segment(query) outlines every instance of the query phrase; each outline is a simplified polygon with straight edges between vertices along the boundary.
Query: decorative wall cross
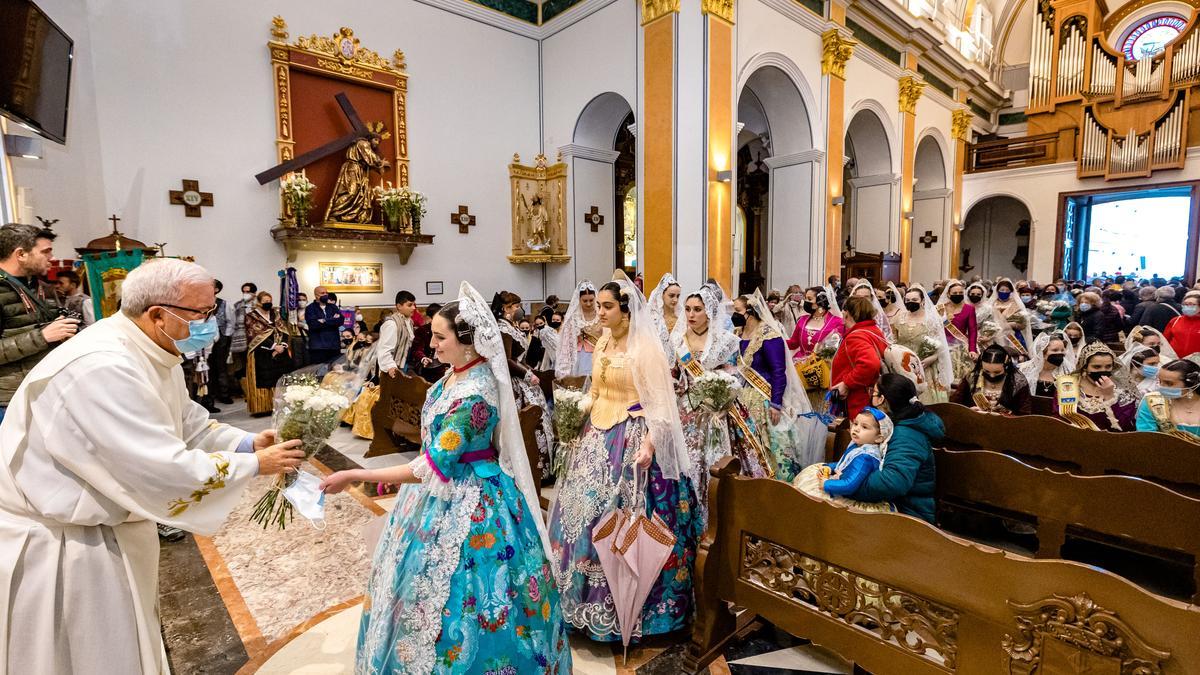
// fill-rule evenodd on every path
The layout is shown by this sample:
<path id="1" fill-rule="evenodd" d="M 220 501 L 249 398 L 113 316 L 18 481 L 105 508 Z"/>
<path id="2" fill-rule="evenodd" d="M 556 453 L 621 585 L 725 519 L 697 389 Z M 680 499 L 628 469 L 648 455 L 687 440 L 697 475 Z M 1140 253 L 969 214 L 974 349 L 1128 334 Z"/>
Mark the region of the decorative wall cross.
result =
<path id="1" fill-rule="evenodd" d="M 604 217 L 599 212 L 598 207 L 593 205 L 584 215 L 585 222 L 589 224 L 592 232 L 598 232 L 600 226 L 604 225 Z"/>
<path id="2" fill-rule="evenodd" d="M 451 223 L 457 225 L 461 234 L 465 234 L 469 233 L 469 227 L 476 225 L 476 216 L 469 214 L 469 207 L 464 205 L 459 205 L 457 213 L 451 213 Z"/>
<path id="3" fill-rule="evenodd" d="M 933 234 L 931 230 L 927 230 L 926 232 L 918 241 L 924 245 L 924 248 L 928 249 L 932 248 L 932 245 L 938 241 L 938 237 Z"/>
<path id="4" fill-rule="evenodd" d="M 201 206 L 213 206 L 213 195 L 209 192 L 200 192 L 198 180 L 182 179 L 182 190 L 169 190 L 170 203 L 174 205 L 184 205 L 186 217 L 202 217 Z"/>

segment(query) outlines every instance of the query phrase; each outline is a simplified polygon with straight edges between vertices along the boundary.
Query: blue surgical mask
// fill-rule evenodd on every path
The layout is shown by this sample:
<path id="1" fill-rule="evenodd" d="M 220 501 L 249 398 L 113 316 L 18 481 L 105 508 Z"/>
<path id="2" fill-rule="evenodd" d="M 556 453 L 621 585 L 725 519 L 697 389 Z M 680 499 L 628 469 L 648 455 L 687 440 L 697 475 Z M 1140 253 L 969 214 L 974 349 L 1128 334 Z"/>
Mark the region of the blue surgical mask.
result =
<path id="1" fill-rule="evenodd" d="M 1182 308 L 1183 315 L 1188 316 L 1195 316 L 1200 309 L 1200 307 L 1194 306 L 1184 305 Z"/>
<path id="2" fill-rule="evenodd" d="M 1086 312 L 1091 310 L 1093 306 L 1089 303 L 1079 303 L 1079 310 L 1082 312 Z"/>
<path id="3" fill-rule="evenodd" d="M 1143 376 L 1147 378 L 1151 378 L 1155 377 L 1159 371 L 1159 367 L 1150 365 L 1142 365 L 1142 372 Z"/>
<path id="4" fill-rule="evenodd" d="M 998 291 L 997 294 L 998 298 L 1005 301 L 1008 300 L 1011 295 L 1011 291 Z"/>
<path id="5" fill-rule="evenodd" d="M 1167 387 L 1159 386 L 1158 391 L 1165 399 L 1178 399 L 1182 397 L 1183 393 L 1183 389 L 1178 387 Z"/>
<path id="6" fill-rule="evenodd" d="M 201 351 L 212 345 L 219 336 L 219 331 L 215 317 L 206 319 L 188 321 L 189 333 L 188 337 L 181 340 L 173 340 L 180 353 L 189 353 Z M 167 313 L 182 321 L 184 319 L 167 310 Z"/>

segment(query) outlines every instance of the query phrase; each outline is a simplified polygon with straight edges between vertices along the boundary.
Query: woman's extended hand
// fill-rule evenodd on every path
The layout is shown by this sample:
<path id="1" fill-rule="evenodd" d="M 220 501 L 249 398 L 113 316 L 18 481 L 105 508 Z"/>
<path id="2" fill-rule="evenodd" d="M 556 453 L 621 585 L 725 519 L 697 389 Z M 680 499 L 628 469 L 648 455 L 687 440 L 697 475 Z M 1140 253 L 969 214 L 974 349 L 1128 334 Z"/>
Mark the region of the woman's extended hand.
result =
<path id="1" fill-rule="evenodd" d="M 635 456 L 634 461 L 639 468 L 648 468 L 651 464 L 654 454 L 654 450 L 653 443 L 647 438 Z"/>
<path id="2" fill-rule="evenodd" d="M 336 494 L 342 492 L 352 483 L 358 480 L 357 474 L 357 470 L 346 470 L 336 472 L 324 478 L 321 482 L 319 486 L 322 491 L 327 494 Z"/>
<path id="3" fill-rule="evenodd" d="M 769 415 L 772 425 L 778 425 L 782 419 L 782 415 L 781 411 L 777 408 L 773 407 L 769 409 Z"/>

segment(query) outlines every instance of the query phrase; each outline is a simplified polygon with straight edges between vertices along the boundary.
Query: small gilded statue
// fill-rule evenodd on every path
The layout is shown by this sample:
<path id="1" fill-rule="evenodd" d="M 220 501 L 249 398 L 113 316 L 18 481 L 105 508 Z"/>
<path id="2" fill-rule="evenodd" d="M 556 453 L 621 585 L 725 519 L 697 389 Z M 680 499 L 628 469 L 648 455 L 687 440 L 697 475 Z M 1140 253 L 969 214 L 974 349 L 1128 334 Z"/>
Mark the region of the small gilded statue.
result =
<path id="1" fill-rule="evenodd" d="M 326 214 L 326 222 L 369 224 L 373 221 L 373 194 L 369 179 L 370 171 L 387 172 L 392 166 L 377 152 L 380 142 L 390 137 L 390 132 L 384 131 L 383 122 L 367 125 L 371 135 L 359 139 L 348 148 L 345 160 L 341 167 Z"/>
<path id="2" fill-rule="evenodd" d="M 545 204 L 544 193 L 539 190 L 538 194 L 534 196 L 531 203 L 527 203 L 523 194 L 520 196 L 521 218 L 524 222 L 525 230 L 529 235 L 527 242 L 528 247 L 534 251 L 544 251 L 549 247 L 550 239 L 548 232 L 550 221 L 550 214 Z"/>

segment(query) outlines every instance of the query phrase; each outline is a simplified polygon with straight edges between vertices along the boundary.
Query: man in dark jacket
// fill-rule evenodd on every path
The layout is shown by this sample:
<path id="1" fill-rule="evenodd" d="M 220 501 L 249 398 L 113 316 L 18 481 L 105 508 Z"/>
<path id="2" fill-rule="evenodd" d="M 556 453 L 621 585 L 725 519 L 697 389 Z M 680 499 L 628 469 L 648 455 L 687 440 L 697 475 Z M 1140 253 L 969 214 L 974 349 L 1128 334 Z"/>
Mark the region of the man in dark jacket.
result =
<path id="1" fill-rule="evenodd" d="M 24 224 L 7 224 L 0 228 L 0 421 L 12 397 L 29 371 L 43 358 L 53 346 L 75 335 L 80 325 L 79 319 L 61 317 L 56 302 L 41 287 L 38 278 L 49 270 L 56 235 L 50 230 Z"/>
<path id="2" fill-rule="evenodd" d="M 1125 324 L 1127 328 L 1131 328 L 1140 324 L 1143 315 L 1146 310 L 1156 304 L 1156 297 L 1157 291 L 1151 286 L 1147 285 L 1138 289 L 1138 302 L 1131 310 L 1127 312 Z"/>
<path id="3" fill-rule="evenodd" d="M 305 308 L 305 318 L 309 331 L 309 355 L 311 363 L 329 363 L 341 355 L 341 341 L 340 332 L 345 319 L 335 302 L 330 299 L 330 295 L 325 287 L 319 286 L 314 289 L 315 300 Z"/>
<path id="4" fill-rule="evenodd" d="M 1175 300 L 1175 289 L 1169 285 L 1156 289 L 1157 303 L 1145 309 L 1139 319 L 1137 325 L 1150 326 L 1161 332 L 1165 331 L 1167 324 L 1174 318 L 1181 315 L 1180 305 Z"/>

